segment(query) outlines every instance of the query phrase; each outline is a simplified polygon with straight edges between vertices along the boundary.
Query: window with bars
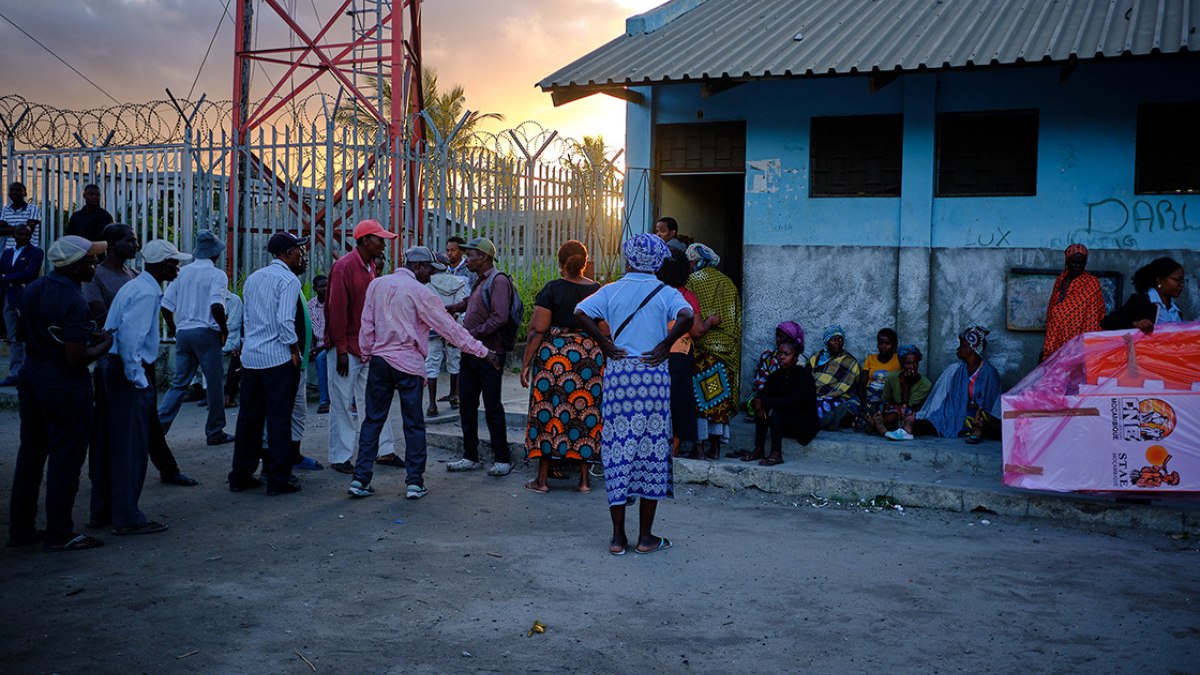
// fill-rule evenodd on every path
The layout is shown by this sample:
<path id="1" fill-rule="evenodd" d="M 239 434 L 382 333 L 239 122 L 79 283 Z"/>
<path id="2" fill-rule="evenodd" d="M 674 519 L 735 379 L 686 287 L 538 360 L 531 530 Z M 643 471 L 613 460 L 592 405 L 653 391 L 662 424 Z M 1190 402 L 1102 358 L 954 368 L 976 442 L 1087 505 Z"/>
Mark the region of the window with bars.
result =
<path id="1" fill-rule="evenodd" d="M 1135 194 L 1155 194 L 1200 193 L 1200 131 L 1197 127 L 1200 122 L 1200 103 L 1170 105 L 1152 104 L 1141 105 L 1138 110 L 1136 147 Z"/>
<path id="2" fill-rule="evenodd" d="M 1038 111 L 1022 111 L 942 113 L 937 116 L 937 141 L 936 196 L 941 197 L 1002 196 L 1034 196 L 1037 189 Z"/>
<path id="3" fill-rule="evenodd" d="M 903 119 L 901 115 L 870 115 L 862 116 L 813 117 L 810 126 L 810 197 L 896 197 L 900 196 L 902 155 Z"/>

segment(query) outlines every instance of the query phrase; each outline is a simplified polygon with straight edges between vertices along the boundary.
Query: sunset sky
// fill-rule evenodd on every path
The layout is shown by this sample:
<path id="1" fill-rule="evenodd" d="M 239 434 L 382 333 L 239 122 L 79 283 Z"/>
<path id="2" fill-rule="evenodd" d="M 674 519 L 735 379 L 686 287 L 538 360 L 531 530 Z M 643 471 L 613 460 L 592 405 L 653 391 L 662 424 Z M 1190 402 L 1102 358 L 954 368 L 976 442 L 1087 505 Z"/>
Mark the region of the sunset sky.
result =
<path id="1" fill-rule="evenodd" d="M 490 130 L 500 130 L 531 119 L 573 138 L 601 133 L 614 149 L 623 145 L 624 103 L 599 95 L 555 109 L 549 97 L 534 86 L 541 78 L 624 32 L 624 18 L 660 5 L 664 0 L 425 0 L 423 7 L 424 63 L 437 69 L 442 88 L 455 83 L 465 85 L 468 109 L 503 113 L 506 121 Z M 122 103 L 166 99 L 165 88 L 182 97 L 190 90 L 223 11 L 223 0 L 0 0 L 0 11 Z M 85 109 L 112 106 L 112 101 L 4 20 L 0 18 L 0 41 L 4 55 L 0 77 L 0 94 L 19 94 L 29 100 L 62 108 Z M 210 101 L 231 99 L 234 37 L 232 17 L 225 17 L 191 98 L 206 92 Z M 281 22 L 264 4 L 257 8 L 258 47 L 288 46 Z M 330 0 L 280 0 L 306 31 L 317 32 L 314 5 L 327 13 L 340 4 Z M 343 18 L 328 37 L 339 43 L 350 38 L 350 21 Z M 260 71 L 254 82 L 255 93 L 265 94 L 269 87 Z M 322 86 L 327 93 L 337 89 L 330 78 Z"/>

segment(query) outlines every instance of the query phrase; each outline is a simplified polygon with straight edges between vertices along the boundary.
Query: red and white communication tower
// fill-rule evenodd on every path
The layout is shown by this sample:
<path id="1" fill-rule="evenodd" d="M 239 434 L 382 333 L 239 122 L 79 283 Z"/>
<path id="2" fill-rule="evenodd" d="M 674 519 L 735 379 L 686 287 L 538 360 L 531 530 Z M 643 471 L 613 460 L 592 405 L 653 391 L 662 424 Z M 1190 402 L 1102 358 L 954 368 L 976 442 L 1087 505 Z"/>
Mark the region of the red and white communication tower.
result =
<path id="1" fill-rule="evenodd" d="M 417 194 L 419 177 L 413 158 L 424 136 L 424 120 L 417 114 L 424 108 L 421 91 L 421 0 L 343 0 L 325 16 L 318 16 L 319 30 L 313 34 L 301 27 L 286 5 L 288 0 L 256 0 L 264 17 L 254 18 L 254 0 L 237 0 L 232 126 L 234 143 L 241 149 L 231 157 L 228 233 L 231 241 L 236 234 L 249 163 L 259 161 L 244 149 L 252 131 L 268 122 L 271 117 L 322 81 L 332 78 L 344 92 L 343 98 L 351 98 L 387 130 L 385 142 L 399 166 L 392 166 L 390 186 L 391 222 L 384 225 L 397 233 L 406 223 L 420 223 L 419 200 L 405 197 Z M 254 46 L 254 23 L 282 21 L 288 46 Z M 274 64 L 273 71 L 283 70 L 267 91 L 250 92 L 250 70 L 255 61 Z M 349 41 L 332 39 L 335 24 L 349 16 L 355 27 Z M 363 92 L 358 83 L 370 80 L 378 84 L 375 92 Z M 393 93 L 387 110 L 382 92 L 386 83 Z M 359 171 L 347 172 L 352 181 L 368 167 L 359 167 Z M 346 193 L 343 185 L 335 193 L 340 197 Z M 324 213 L 331 213 L 332 205 L 326 204 Z M 321 231 L 312 231 L 313 236 L 322 237 Z M 411 115 L 411 129 L 405 126 Z M 308 227 L 321 215 L 316 214 Z"/>

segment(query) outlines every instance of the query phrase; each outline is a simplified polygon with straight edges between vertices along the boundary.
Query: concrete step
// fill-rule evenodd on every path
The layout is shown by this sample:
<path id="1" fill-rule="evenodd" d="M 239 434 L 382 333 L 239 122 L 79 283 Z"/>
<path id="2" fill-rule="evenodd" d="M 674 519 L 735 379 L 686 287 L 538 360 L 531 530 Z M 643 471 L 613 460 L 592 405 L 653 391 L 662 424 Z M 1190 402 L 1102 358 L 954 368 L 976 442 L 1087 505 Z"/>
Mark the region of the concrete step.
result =
<path id="1" fill-rule="evenodd" d="M 772 468 L 725 458 L 716 461 L 674 460 L 675 484 L 698 484 L 733 490 L 757 490 L 796 500 L 824 499 L 844 504 L 880 501 L 910 507 L 931 508 L 988 515 L 1042 518 L 1063 525 L 1097 525 L 1200 534 L 1200 503 L 1174 499 L 1140 500 L 1136 503 L 1113 496 L 1041 492 L 1009 488 L 1000 482 L 998 442 L 969 447 L 956 440 L 938 439 L 898 443 L 859 434 L 836 433 L 817 438 L 807 449 L 793 443 L 784 450 L 785 463 Z M 428 427 L 429 445 L 456 453 L 462 450 L 462 437 L 457 424 L 441 424 Z M 515 458 L 523 457 L 523 428 L 509 428 L 508 438 Z M 747 440 L 735 430 L 730 446 L 743 447 Z M 481 458 L 491 460 L 487 441 L 481 444 Z"/>

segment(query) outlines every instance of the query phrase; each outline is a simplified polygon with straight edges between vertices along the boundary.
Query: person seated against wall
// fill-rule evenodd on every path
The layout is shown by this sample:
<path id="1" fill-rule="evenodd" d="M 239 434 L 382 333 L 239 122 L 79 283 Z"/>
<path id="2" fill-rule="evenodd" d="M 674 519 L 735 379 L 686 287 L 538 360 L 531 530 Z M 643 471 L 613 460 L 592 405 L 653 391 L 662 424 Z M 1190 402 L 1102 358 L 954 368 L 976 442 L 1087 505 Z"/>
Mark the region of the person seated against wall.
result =
<path id="1" fill-rule="evenodd" d="M 783 463 L 782 452 L 782 441 L 784 437 L 796 439 L 802 446 L 808 445 L 819 432 L 820 422 L 817 413 L 816 387 L 812 374 L 807 365 L 797 365 L 804 345 L 785 340 L 776 348 L 780 367 L 770 374 L 759 394 L 749 402 L 754 412 L 755 428 L 755 442 L 753 452 L 740 459 L 747 462 L 757 460 L 762 466 L 773 466 Z M 764 448 L 769 433 L 771 437 L 771 452 L 764 457 Z"/>
<path id="2" fill-rule="evenodd" d="M 1088 249 L 1081 244 L 1072 244 L 1065 249 L 1065 268 L 1055 281 L 1046 311 L 1046 335 L 1040 361 L 1047 359 L 1071 339 L 1083 333 L 1101 330 L 1100 322 L 1106 312 L 1103 293 L 1098 279 L 1085 271 L 1088 258 Z"/>
<path id="3" fill-rule="evenodd" d="M 984 438 L 1000 439 L 1000 380 L 998 372 L 984 357 L 989 331 L 981 326 L 973 326 L 960 333 L 956 355 L 959 360 L 947 368 L 938 378 L 920 410 L 903 418 L 901 428 L 906 435 L 896 440 L 910 440 L 913 435 L 933 435 L 948 438 L 965 436 L 968 444 L 980 443 Z"/>
<path id="4" fill-rule="evenodd" d="M 817 409 L 821 429 L 838 429 L 847 415 L 853 412 L 856 389 L 861 373 L 861 369 L 856 358 L 844 350 L 845 333 L 841 325 L 830 325 L 823 334 L 824 349 L 810 357 L 808 364 L 811 370 L 816 384 Z"/>
<path id="5" fill-rule="evenodd" d="M 1124 305 L 1103 318 L 1100 323 L 1103 330 L 1116 330 L 1137 328 L 1148 334 L 1152 332 L 1155 325 L 1165 323 L 1183 321 L 1177 301 L 1183 291 L 1185 272 L 1182 265 L 1170 257 L 1161 257 L 1138 269 L 1132 277 L 1135 291 Z"/>
<path id="6" fill-rule="evenodd" d="M 889 374 L 900 370 L 900 362 L 896 355 L 896 348 L 898 344 L 898 337 L 894 329 L 884 328 L 877 332 L 877 353 L 870 354 L 864 359 L 857 387 L 858 398 L 855 425 L 858 430 L 865 431 L 871 429 L 870 418 L 881 411 L 883 407 L 883 393 L 885 379 Z"/>
<path id="7" fill-rule="evenodd" d="M 888 373 L 884 382 L 881 409 L 868 417 L 868 433 L 876 433 L 892 440 L 912 440 L 912 435 L 899 428 L 902 420 L 920 410 L 927 398 L 933 386 L 932 382 L 920 373 L 919 369 L 923 353 L 914 345 L 903 345 L 898 351 L 899 370 Z"/>
<path id="8" fill-rule="evenodd" d="M 775 333 L 775 348 L 764 350 L 759 356 L 749 398 L 741 406 L 752 418 L 755 414 L 754 401 L 765 385 L 767 378 L 781 367 L 779 347 L 786 342 L 796 346 L 804 344 L 804 332 L 800 325 L 792 321 L 785 321 L 777 326 Z M 748 454 L 746 450 L 733 450 L 724 455 L 729 458 L 740 458 Z M 801 346 L 801 359 L 803 350 Z"/>

